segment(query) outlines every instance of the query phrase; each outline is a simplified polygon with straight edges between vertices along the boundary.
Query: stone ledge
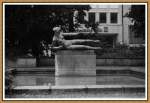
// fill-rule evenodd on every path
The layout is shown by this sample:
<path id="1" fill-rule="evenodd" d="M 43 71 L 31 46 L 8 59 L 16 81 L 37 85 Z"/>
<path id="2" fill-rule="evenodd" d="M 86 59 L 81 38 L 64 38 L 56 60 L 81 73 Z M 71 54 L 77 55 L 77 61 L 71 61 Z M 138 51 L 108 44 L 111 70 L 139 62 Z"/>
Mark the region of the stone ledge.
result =
<path id="1" fill-rule="evenodd" d="M 91 55 L 95 55 L 94 50 L 61 50 L 56 52 L 57 54 L 58 55 L 63 55 L 61 54 L 66 55 L 85 55 L 90 54 Z"/>
<path id="2" fill-rule="evenodd" d="M 106 74 L 110 75 L 108 74 L 113 75 L 117 74 L 120 75 L 129 75 L 142 78 L 145 78 L 145 68 L 143 67 L 132 67 L 126 66 L 128 67 L 123 67 L 123 68 L 119 66 L 99 66 L 102 68 L 96 67 L 96 75 L 106 75 Z M 53 67 L 39 67 L 35 68 L 13 68 L 14 72 L 17 73 L 49 73 L 53 74 L 51 73 L 55 74 L 55 68 Z M 75 75 L 78 76 L 82 76 L 80 75 Z M 71 73 L 70 75 L 67 76 L 70 76 L 71 75 L 72 77 Z M 86 76 L 88 75 L 83 75 Z"/>
<path id="3" fill-rule="evenodd" d="M 17 90 L 42 90 L 40 89 L 45 90 L 49 90 L 50 88 L 50 86 L 18 86 L 12 89 Z"/>
<path id="4" fill-rule="evenodd" d="M 129 70 L 136 71 L 140 72 L 145 73 L 145 67 L 141 66 L 96 66 L 96 70 Z M 11 70 L 20 71 L 55 71 L 55 67 L 54 66 L 51 66 L 47 67 L 10 67 L 14 69 Z"/>
<path id="5" fill-rule="evenodd" d="M 119 58 L 121 59 L 115 58 L 114 59 L 110 58 L 106 59 L 108 58 L 102 58 L 100 59 L 96 59 L 96 65 L 99 66 L 107 66 L 105 65 L 110 66 L 144 66 L 145 64 L 145 59 L 140 59 L 142 58 L 137 59 L 136 57 L 136 59 L 124 58 Z M 47 66 L 45 67 L 51 66 L 55 66 L 54 59 L 48 58 L 42 58 L 38 61 L 40 62 L 39 65 L 40 67 Z M 14 61 L 8 61 L 7 63 L 6 61 L 6 66 L 15 67 L 29 67 L 33 68 L 31 67 L 36 67 L 35 65 L 33 66 L 34 65 L 30 66 L 26 66 L 18 65 L 16 60 L 16 63 L 15 61 L 13 62 Z M 128 63 L 125 62 L 127 61 Z"/>
<path id="6" fill-rule="evenodd" d="M 130 89 L 134 89 L 138 88 L 136 89 L 141 88 L 142 89 L 143 88 L 144 90 L 145 86 L 143 85 L 69 85 L 65 86 L 18 86 L 12 89 L 15 90 L 65 90 L 69 89 L 67 90 L 72 89 L 86 89 L 84 88 L 91 89 L 108 89 L 106 88 L 113 89 L 119 89 L 120 87 L 120 89 L 124 88 L 128 89 L 126 88 Z"/>

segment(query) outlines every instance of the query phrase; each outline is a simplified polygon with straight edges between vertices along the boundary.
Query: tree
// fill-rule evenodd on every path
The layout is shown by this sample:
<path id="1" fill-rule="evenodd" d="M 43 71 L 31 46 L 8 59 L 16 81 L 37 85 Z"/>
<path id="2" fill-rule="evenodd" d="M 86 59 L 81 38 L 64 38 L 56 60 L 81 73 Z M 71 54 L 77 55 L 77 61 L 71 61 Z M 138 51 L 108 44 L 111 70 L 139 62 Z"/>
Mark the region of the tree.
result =
<path id="1" fill-rule="evenodd" d="M 127 17 L 131 18 L 131 19 L 134 24 L 131 26 L 133 31 L 134 31 L 136 35 L 134 36 L 141 37 L 144 39 L 145 39 L 145 5 L 132 5 L 130 10 L 129 13 L 126 14 Z"/>
<path id="2" fill-rule="evenodd" d="M 34 56 L 38 56 L 40 52 L 40 50 L 39 46 L 41 41 L 45 41 L 46 45 L 47 44 L 51 43 L 53 35 L 54 34 L 52 30 L 54 26 L 56 26 L 60 25 L 66 29 L 68 25 L 68 31 L 74 31 L 73 15 L 74 11 L 81 11 L 90 9 L 90 6 L 88 5 L 5 5 L 5 37 L 6 51 L 10 50 L 11 47 L 14 50 L 16 48 L 22 52 L 20 53 L 26 54 L 29 49 L 32 49 L 32 54 L 34 54 Z"/>

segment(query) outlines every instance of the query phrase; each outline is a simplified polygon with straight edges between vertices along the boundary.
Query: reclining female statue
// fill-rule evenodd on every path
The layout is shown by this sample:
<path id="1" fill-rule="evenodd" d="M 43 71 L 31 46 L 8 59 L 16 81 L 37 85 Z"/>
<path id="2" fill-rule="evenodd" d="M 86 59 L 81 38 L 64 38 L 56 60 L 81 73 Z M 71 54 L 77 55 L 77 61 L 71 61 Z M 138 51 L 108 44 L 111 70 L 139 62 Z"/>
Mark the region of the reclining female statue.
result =
<path id="1" fill-rule="evenodd" d="M 99 40 L 95 40 L 83 39 L 79 39 L 69 40 L 65 40 L 64 37 L 61 32 L 61 28 L 59 27 L 54 27 L 53 29 L 54 33 L 53 42 L 52 40 L 52 45 L 51 45 L 53 50 L 70 49 L 68 50 L 72 49 L 70 50 L 75 49 L 84 49 L 82 50 L 87 49 L 93 49 L 93 50 L 97 49 L 101 49 L 101 47 L 94 47 L 86 45 L 81 45 L 87 43 L 87 44 L 90 43 L 99 43 L 100 41 Z"/>

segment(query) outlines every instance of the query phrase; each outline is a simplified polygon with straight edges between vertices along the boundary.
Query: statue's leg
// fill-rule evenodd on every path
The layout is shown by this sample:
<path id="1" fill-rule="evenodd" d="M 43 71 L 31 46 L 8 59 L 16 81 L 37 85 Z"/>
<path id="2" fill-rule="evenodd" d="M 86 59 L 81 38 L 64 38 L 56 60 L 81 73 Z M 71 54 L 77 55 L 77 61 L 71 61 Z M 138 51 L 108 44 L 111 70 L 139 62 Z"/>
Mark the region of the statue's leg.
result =
<path id="1" fill-rule="evenodd" d="M 91 49 L 96 50 L 97 49 L 101 49 L 101 47 L 94 47 L 83 45 L 71 45 L 66 48 L 68 49 Z"/>
<path id="2" fill-rule="evenodd" d="M 66 41 L 70 41 L 72 45 L 76 44 L 87 43 L 91 43 L 91 42 L 95 43 L 99 43 L 100 41 L 99 40 L 95 40 L 83 39 L 76 39 L 74 40 L 68 40 Z"/>

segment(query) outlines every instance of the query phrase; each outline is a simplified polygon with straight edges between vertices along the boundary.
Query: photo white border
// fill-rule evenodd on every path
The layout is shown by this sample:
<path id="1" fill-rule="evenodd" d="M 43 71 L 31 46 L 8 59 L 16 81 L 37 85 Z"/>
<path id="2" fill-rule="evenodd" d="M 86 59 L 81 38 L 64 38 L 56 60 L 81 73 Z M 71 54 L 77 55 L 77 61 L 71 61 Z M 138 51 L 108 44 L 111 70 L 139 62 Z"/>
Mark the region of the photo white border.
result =
<path id="1" fill-rule="evenodd" d="M 147 59 L 148 59 L 147 55 L 148 45 L 147 46 L 148 42 L 147 35 L 148 37 L 147 26 L 148 26 L 147 21 L 148 5 L 147 7 L 148 3 L 5 3 L 5 2 L 1 5 L 3 5 L 3 100 L 147 100 L 148 89 L 147 88 L 147 80 L 148 82 L 147 75 L 148 77 L 147 72 L 147 68 L 148 70 L 147 63 Z M 87 4 L 89 5 L 93 4 L 98 5 L 138 5 L 136 4 L 141 5 L 145 5 L 145 98 L 107 98 L 109 97 L 105 98 L 5 98 L 5 89 L 4 91 L 5 85 L 4 86 L 5 82 L 5 78 L 4 80 L 5 76 L 5 5 L 63 5 L 61 4 L 69 5 L 73 5 L 75 4 L 80 5 L 84 4 L 83 5 Z"/>

